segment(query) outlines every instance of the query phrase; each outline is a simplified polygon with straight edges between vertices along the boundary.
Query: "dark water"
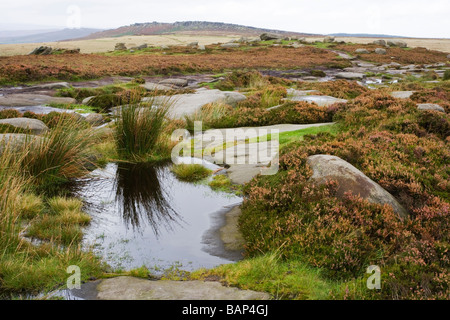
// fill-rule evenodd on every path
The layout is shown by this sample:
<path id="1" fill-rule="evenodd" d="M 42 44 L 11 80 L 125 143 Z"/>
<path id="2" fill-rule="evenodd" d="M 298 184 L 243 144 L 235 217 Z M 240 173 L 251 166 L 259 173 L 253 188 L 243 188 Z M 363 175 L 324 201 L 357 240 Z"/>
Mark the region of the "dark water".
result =
<path id="1" fill-rule="evenodd" d="M 170 165 L 151 166 L 146 164 L 111 164 L 104 169 L 94 171 L 89 178 L 78 182 L 75 194 L 83 198 L 87 204 L 86 210 L 93 218 L 90 226 L 86 229 L 84 244 L 94 246 L 94 250 L 99 254 L 114 268 L 130 269 L 145 266 L 156 271 L 176 266 L 184 270 L 191 270 L 203 267 L 210 268 L 221 264 L 234 262 L 241 258 L 241 253 L 225 251 L 216 233 L 224 221 L 224 214 L 234 206 L 241 203 L 241 198 L 231 195 L 212 191 L 207 185 L 186 183 L 177 180 L 170 170 Z"/>

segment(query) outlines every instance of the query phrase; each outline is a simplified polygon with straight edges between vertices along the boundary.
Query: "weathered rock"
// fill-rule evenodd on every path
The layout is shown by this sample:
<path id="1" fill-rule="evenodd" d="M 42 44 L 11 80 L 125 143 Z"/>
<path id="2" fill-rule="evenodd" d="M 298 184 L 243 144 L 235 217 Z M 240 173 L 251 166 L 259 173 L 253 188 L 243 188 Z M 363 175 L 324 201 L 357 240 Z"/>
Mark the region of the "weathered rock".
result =
<path id="1" fill-rule="evenodd" d="M 376 40 L 372 42 L 374 43 L 373 44 L 379 45 L 382 46 L 386 46 L 386 41 L 384 40 Z"/>
<path id="2" fill-rule="evenodd" d="M 68 88 L 66 89 L 70 88 L 70 87 L 69 83 L 65 82 L 59 82 L 55 83 L 52 83 L 35 85 L 30 88 L 33 89 L 42 89 L 47 90 L 45 89 L 51 90 L 55 89 Z"/>
<path id="3" fill-rule="evenodd" d="M 80 48 L 70 49 L 62 48 L 58 48 L 52 51 L 54 52 L 51 53 L 59 52 L 57 53 L 72 54 L 78 54 L 82 51 L 81 50 Z"/>
<path id="4" fill-rule="evenodd" d="M 437 104 L 425 103 L 423 104 L 418 104 L 418 109 L 424 111 L 436 111 L 445 113 L 445 109 L 439 105 Z"/>
<path id="5" fill-rule="evenodd" d="M 391 94 L 392 97 L 400 99 L 407 99 L 411 97 L 411 95 L 416 91 L 393 91 Z"/>
<path id="6" fill-rule="evenodd" d="M 90 101 L 96 96 L 91 96 L 89 97 L 88 97 L 82 100 L 82 104 L 84 105 L 88 105 L 89 101 Z"/>
<path id="7" fill-rule="evenodd" d="M 387 43 L 387 45 L 394 47 L 406 48 L 407 47 L 407 43 L 405 41 L 401 40 L 388 40 Z"/>
<path id="8" fill-rule="evenodd" d="M 299 90 L 291 88 L 288 88 L 287 91 L 288 95 L 292 98 L 297 97 L 301 97 L 309 95 L 320 94 L 320 91 L 316 90 Z"/>
<path id="9" fill-rule="evenodd" d="M 355 195 L 358 195 L 372 203 L 380 204 L 382 205 L 386 204 L 390 205 L 399 217 L 404 218 L 408 217 L 408 213 L 402 205 L 388 192 L 375 182 L 370 179 L 366 175 L 349 163 L 336 156 L 326 155 L 314 155 L 307 158 L 307 164 L 311 167 L 313 174 L 310 180 L 320 185 L 325 183 L 330 180 L 338 181 L 339 186 L 337 192 L 337 197 L 343 197 L 346 192 L 350 192 Z"/>
<path id="10" fill-rule="evenodd" d="M 139 46 L 136 46 L 129 49 L 131 50 L 140 50 L 148 48 L 148 45 L 147 44 L 143 44 Z"/>
<path id="11" fill-rule="evenodd" d="M 25 146 L 34 145 L 38 145 L 43 138 L 38 136 L 23 134 L 0 134 L 0 156 L 4 152 L 5 148 L 13 152 L 21 151 Z"/>
<path id="12" fill-rule="evenodd" d="M 119 277 L 105 280 L 103 280 L 97 287 L 98 293 L 97 297 L 101 300 L 266 300 L 270 299 L 270 294 L 245 290 L 240 290 L 236 288 L 222 286 L 219 282 L 187 281 L 152 281 L 130 277 Z"/>
<path id="13" fill-rule="evenodd" d="M 328 96 L 308 95 L 306 96 L 296 96 L 289 99 L 287 100 L 296 101 L 305 101 L 311 103 L 315 103 L 319 106 L 325 107 L 336 103 L 345 103 L 348 101 L 344 99 L 339 99 L 334 97 Z"/>
<path id="14" fill-rule="evenodd" d="M 219 234 L 220 232 L 220 237 L 223 243 L 226 250 L 235 251 L 244 249 L 245 241 L 239 228 L 238 223 L 239 218 L 241 214 L 241 210 L 239 206 L 237 206 L 225 214 L 225 225 L 220 229 Z"/>
<path id="15" fill-rule="evenodd" d="M 28 94 L 25 93 L 21 94 L 11 94 L 3 96 L 0 96 L 0 106 L 30 106 L 43 105 L 51 103 L 74 104 L 76 103 L 76 100 L 72 98 L 54 97 L 45 95 L 33 94 Z"/>
<path id="16" fill-rule="evenodd" d="M 174 89 L 171 87 L 160 84 L 150 83 L 146 83 L 141 85 L 139 85 L 149 91 L 169 91 Z"/>
<path id="17" fill-rule="evenodd" d="M 100 125 L 104 123 L 104 118 L 101 114 L 95 113 L 91 113 L 93 114 L 89 114 L 85 119 L 88 123 L 94 126 L 96 126 Z"/>
<path id="18" fill-rule="evenodd" d="M 159 84 L 166 85 L 170 85 L 178 87 L 186 87 L 188 84 L 188 80 L 184 79 L 170 78 L 169 79 L 165 79 L 159 82 Z"/>
<path id="19" fill-rule="evenodd" d="M 361 73 L 347 72 L 341 72 L 335 75 L 337 76 L 334 77 L 341 79 L 353 80 L 354 79 L 362 79 L 366 76 L 365 75 Z"/>
<path id="20" fill-rule="evenodd" d="M 127 46 L 126 48 L 125 43 L 116 43 L 114 50 L 116 51 L 120 51 L 127 50 Z"/>
<path id="21" fill-rule="evenodd" d="M 376 48 L 375 51 L 376 54 L 385 55 L 387 53 L 386 49 L 380 48 Z"/>
<path id="22" fill-rule="evenodd" d="M 246 100 L 246 96 L 240 93 L 236 92 L 229 92 L 217 90 L 197 90 L 197 93 L 187 94 L 174 95 L 170 97 L 173 102 L 169 113 L 172 117 L 177 118 L 182 118 L 186 115 L 192 114 L 199 110 L 202 106 L 211 103 L 223 101 L 225 103 L 234 106 L 240 101 Z M 159 101 L 163 101 L 169 97 L 163 96 L 161 97 L 156 97 L 155 100 L 156 105 Z M 143 98 L 143 102 L 148 101 L 148 98 Z"/>
<path id="23" fill-rule="evenodd" d="M 273 40 L 282 39 L 283 37 L 283 36 L 279 34 L 269 33 L 264 33 L 260 35 L 260 39 L 263 41 Z"/>
<path id="24" fill-rule="evenodd" d="M 304 47 L 304 45 L 300 43 L 294 43 L 288 46 L 294 48 L 299 48 Z"/>
<path id="25" fill-rule="evenodd" d="M 331 43 L 335 41 L 335 37 L 331 36 L 326 36 L 323 41 L 325 43 Z"/>
<path id="26" fill-rule="evenodd" d="M 199 43 L 198 41 L 193 41 L 195 42 L 192 42 L 186 45 L 189 47 L 195 48 L 196 47 L 200 44 Z"/>
<path id="27" fill-rule="evenodd" d="M 206 49 L 205 45 L 199 45 L 198 48 L 198 50 L 203 51 L 207 50 Z"/>
<path id="28" fill-rule="evenodd" d="M 450 59 L 450 53 L 448 56 L 447 54 L 447 59 Z"/>
<path id="29" fill-rule="evenodd" d="M 221 45 L 221 48 L 239 48 L 240 46 L 240 44 L 238 43 L 225 43 Z"/>
<path id="30" fill-rule="evenodd" d="M 15 127 L 23 129 L 30 130 L 32 134 L 38 135 L 47 132 L 49 129 L 41 120 L 28 118 L 8 118 L 10 119 L 6 119 L 0 120 L 0 124 L 7 124 Z"/>
<path id="31" fill-rule="evenodd" d="M 370 52 L 366 49 L 357 49 L 356 48 L 355 53 L 360 54 L 369 54 Z"/>
<path id="32" fill-rule="evenodd" d="M 248 41 L 249 43 L 253 43 L 260 42 L 262 40 L 258 35 L 257 37 L 249 38 Z"/>
<path id="33" fill-rule="evenodd" d="M 50 47 L 46 46 L 36 47 L 31 53 L 30 51 L 29 55 L 50 55 L 53 51 L 54 50 Z"/>

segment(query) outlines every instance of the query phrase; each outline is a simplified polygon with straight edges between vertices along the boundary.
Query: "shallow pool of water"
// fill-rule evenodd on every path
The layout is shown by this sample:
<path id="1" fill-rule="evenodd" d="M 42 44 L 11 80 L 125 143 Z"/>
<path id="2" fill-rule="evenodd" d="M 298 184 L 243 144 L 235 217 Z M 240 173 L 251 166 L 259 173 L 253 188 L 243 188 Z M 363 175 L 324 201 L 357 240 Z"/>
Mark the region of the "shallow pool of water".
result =
<path id="1" fill-rule="evenodd" d="M 118 164 L 110 163 L 103 169 L 96 170 L 86 179 L 78 181 L 74 193 L 86 201 L 86 210 L 92 217 L 92 222 L 85 230 L 84 246 L 94 245 L 94 251 L 101 255 L 107 263 L 113 267 L 127 270 L 145 265 L 155 271 L 166 269 L 172 266 L 177 266 L 184 270 L 193 270 L 202 267 L 209 268 L 222 264 L 231 263 L 242 258 L 241 252 L 231 252 L 224 250 L 217 232 L 224 223 L 224 214 L 233 207 L 241 203 L 242 199 L 236 196 L 212 191 L 208 185 L 185 183 L 176 179 L 168 165 L 153 166 L 142 164 Z"/>

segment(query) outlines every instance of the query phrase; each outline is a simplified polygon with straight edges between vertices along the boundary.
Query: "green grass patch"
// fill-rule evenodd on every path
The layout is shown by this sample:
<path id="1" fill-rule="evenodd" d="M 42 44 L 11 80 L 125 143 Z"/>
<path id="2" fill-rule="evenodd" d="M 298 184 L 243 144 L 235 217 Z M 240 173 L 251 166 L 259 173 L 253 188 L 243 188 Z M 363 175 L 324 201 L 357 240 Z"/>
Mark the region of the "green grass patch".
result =
<path id="1" fill-rule="evenodd" d="M 211 175 L 212 171 L 199 164 L 180 164 L 178 165 L 174 165 L 171 170 L 176 176 L 179 180 L 189 182 L 196 182 L 204 179 Z"/>
<path id="2" fill-rule="evenodd" d="M 244 260 L 234 264 L 229 264 L 220 266 L 211 270 L 200 270 L 191 274 L 191 278 L 196 279 L 204 279 L 213 276 L 219 276 L 227 285 L 247 290 L 252 290 L 270 293 L 273 299 L 281 300 L 285 299 L 294 300 L 321 300 L 334 298 L 332 293 L 341 291 L 341 283 L 328 280 L 322 277 L 320 269 L 312 268 L 297 260 L 290 260 L 284 261 L 278 257 L 276 253 L 268 253 L 261 256 Z"/>
<path id="3" fill-rule="evenodd" d="M 339 131 L 339 126 L 334 124 L 320 126 L 316 127 L 312 127 L 295 131 L 287 132 L 283 132 L 279 134 L 280 147 L 281 146 L 297 141 L 302 141 L 306 135 L 314 135 L 327 133 L 332 135 L 336 135 Z"/>
<path id="4" fill-rule="evenodd" d="M 97 109 L 91 106 L 80 104 L 71 104 L 53 103 L 49 103 L 47 106 L 55 108 L 72 110 L 76 110 L 79 113 L 95 113 Z"/>

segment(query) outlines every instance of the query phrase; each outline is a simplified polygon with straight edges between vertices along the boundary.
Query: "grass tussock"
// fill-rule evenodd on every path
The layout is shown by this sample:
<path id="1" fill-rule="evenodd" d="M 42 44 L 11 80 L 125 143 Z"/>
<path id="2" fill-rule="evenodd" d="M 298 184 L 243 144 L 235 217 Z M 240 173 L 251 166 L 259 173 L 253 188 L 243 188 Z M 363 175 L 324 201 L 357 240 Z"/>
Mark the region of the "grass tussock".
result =
<path id="1" fill-rule="evenodd" d="M 214 103 L 210 103 L 205 105 L 199 110 L 193 114 L 185 116 L 186 126 L 187 130 L 193 133 L 194 129 L 195 122 L 200 121 L 202 122 L 202 129 L 205 130 L 213 128 L 220 127 L 223 119 L 233 112 L 233 108 L 230 106 L 222 102 L 218 102 Z"/>
<path id="2" fill-rule="evenodd" d="M 173 166 L 171 170 L 176 176 L 176 177 L 182 181 L 191 182 L 196 182 L 204 179 L 211 175 L 212 171 L 199 164 L 179 164 Z"/>
<path id="3" fill-rule="evenodd" d="M 86 166 L 90 161 L 88 155 L 88 150 L 97 140 L 97 133 L 91 129 L 87 129 L 83 124 L 73 118 L 67 118 L 61 117 L 52 129 L 37 141 L 25 146 L 20 158 L 21 167 L 24 173 L 33 179 L 34 183 L 38 188 L 44 189 L 51 189 L 59 184 L 67 182 L 69 179 L 81 176 L 87 172 Z"/>
<path id="4" fill-rule="evenodd" d="M 119 155 L 125 159 L 137 162 L 167 157 L 170 152 L 167 148 L 167 137 L 164 130 L 167 123 L 166 119 L 171 105 L 170 99 L 166 99 L 157 102 L 154 98 L 146 104 L 134 104 L 121 107 L 114 128 L 114 135 L 117 148 Z"/>
<path id="5" fill-rule="evenodd" d="M 30 138 L 2 143 L 0 157 L 0 223 L 0 298 L 17 298 L 24 294 L 33 294 L 45 292 L 56 288 L 65 282 L 67 278 L 66 268 L 71 265 L 77 265 L 83 270 L 82 279 L 86 281 L 89 277 L 101 275 L 102 266 L 100 262 L 91 252 L 80 250 L 78 244 L 82 237 L 81 227 L 89 223 L 90 217 L 80 211 L 80 202 L 68 199 L 46 200 L 44 195 L 35 192 L 39 190 L 45 192 L 49 190 L 46 184 L 54 185 L 75 175 L 82 172 L 85 148 L 89 134 L 81 129 L 77 134 L 71 131 L 77 129 L 76 124 L 65 121 L 45 135 L 35 139 Z M 25 236 L 42 240 L 34 245 Z"/>

